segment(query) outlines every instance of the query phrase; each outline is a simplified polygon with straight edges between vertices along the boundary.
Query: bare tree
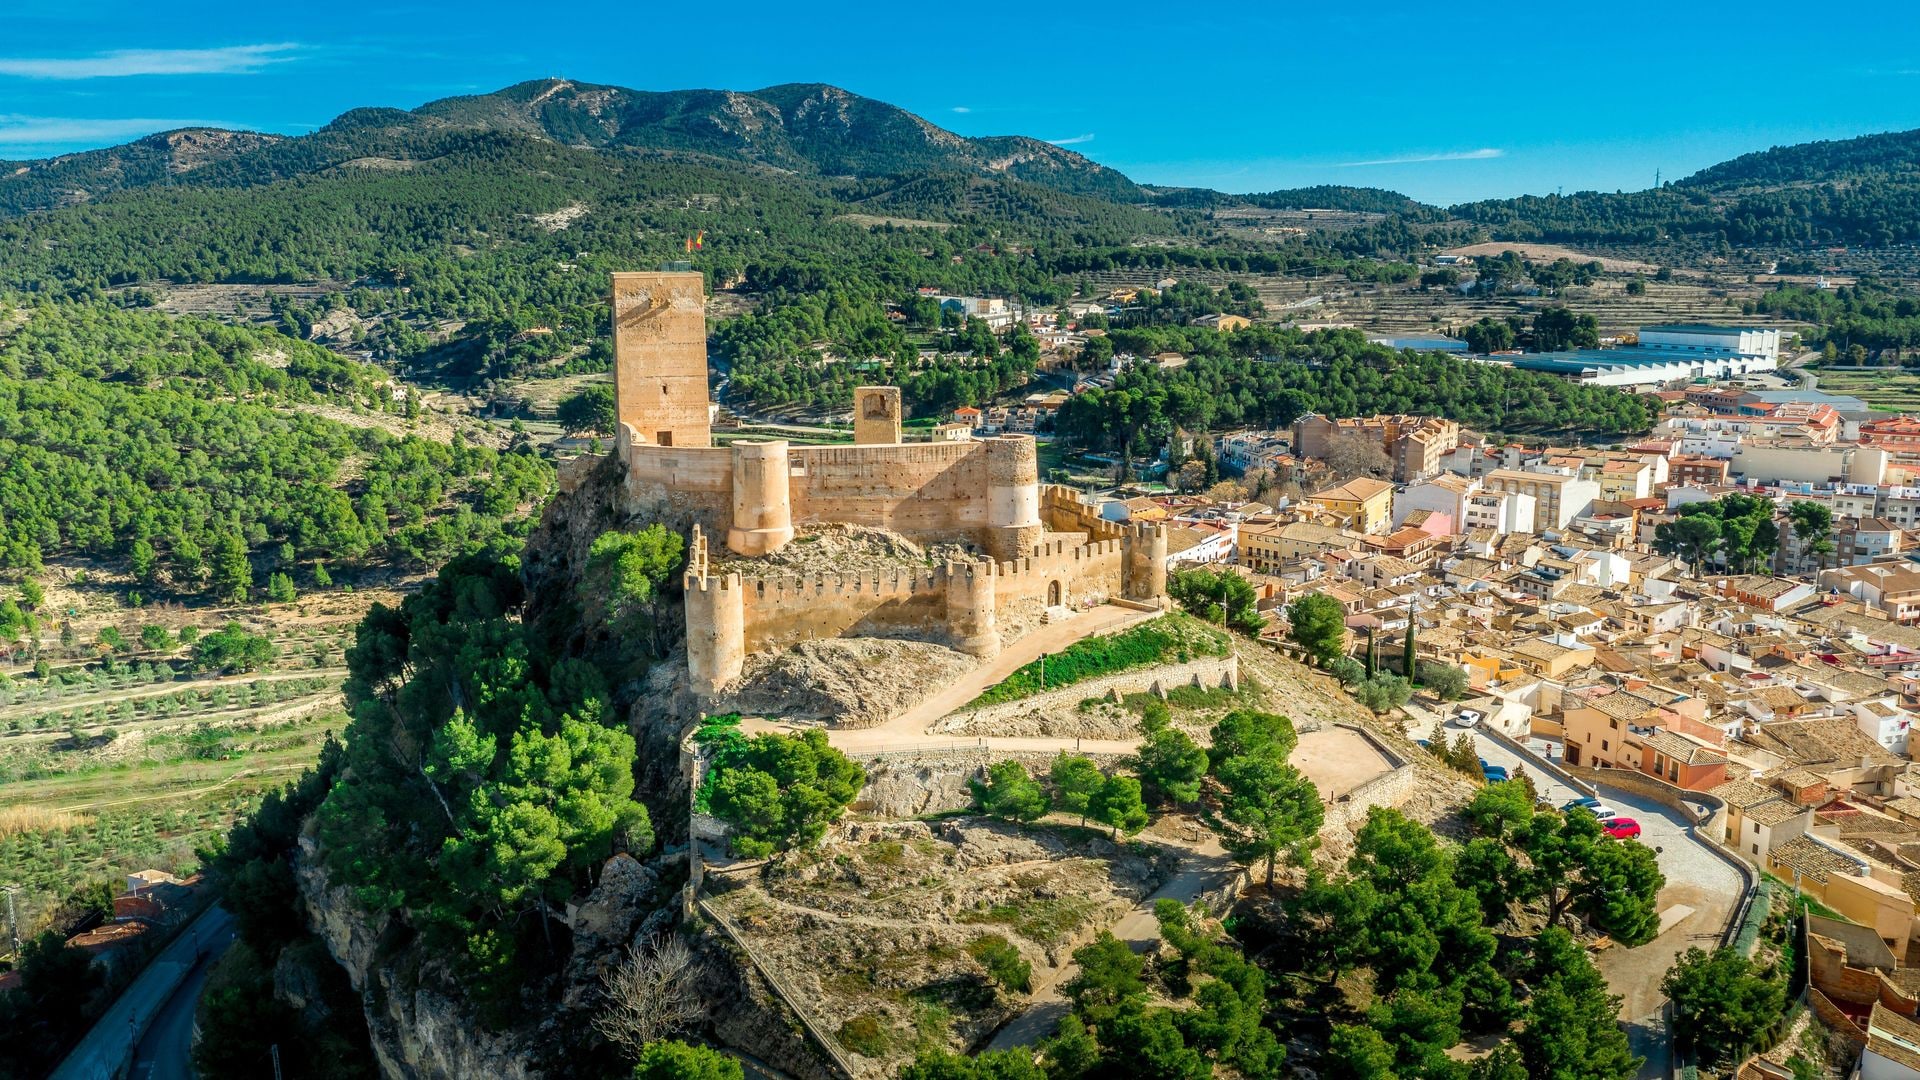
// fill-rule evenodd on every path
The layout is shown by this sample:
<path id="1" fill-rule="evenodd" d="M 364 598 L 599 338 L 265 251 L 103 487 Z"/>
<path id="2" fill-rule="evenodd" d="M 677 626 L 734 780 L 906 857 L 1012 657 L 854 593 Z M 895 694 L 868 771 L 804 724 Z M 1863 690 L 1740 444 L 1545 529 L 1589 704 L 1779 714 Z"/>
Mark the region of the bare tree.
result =
<path id="1" fill-rule="evenodd" d="M 692 952 L 683 940 L 675 935 L 655 934 L 642 945 L 630 950 L 626 959 L 601 975 L 608 1007 L 593 1021 L 596 1030 L 637 1058 L 645 1045 L 685 1029 L 698 1019 L 703 1011 L 696 991 Z"/>
<path id="2" fill-rule="evenodd" d="M 1361 477 L 1377 477 L 1387 475 L 1392 470 L 1392 463 L 1380 441 L 1355 433 L 1337 435 L 1328 441 L 1323 459 L 1338 483 Z"/>

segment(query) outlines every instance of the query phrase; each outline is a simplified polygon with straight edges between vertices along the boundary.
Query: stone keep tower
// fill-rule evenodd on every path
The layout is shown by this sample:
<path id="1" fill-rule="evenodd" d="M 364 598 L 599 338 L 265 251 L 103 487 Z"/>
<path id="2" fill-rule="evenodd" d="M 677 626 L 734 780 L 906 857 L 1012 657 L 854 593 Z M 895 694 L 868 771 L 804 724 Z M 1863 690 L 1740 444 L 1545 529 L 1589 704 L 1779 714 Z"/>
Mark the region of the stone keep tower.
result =
<path id="1" fill-rule="evenodd" d="M 854 443 L 862 445 L 896 445 L 902 443 L 902 413 L 900 388 L 893 386 L 863 386 L 854 388 Z"/>
<path id="2" fill-rule="evenodd" d="M 616 414 L 618 422 L 631 426 L 636 442 L 664 446 L 710 446 L 711 440 L 703 276 L 697 272 L 621 272 L 612 274 L 612 322 L 614 339 Z"/>

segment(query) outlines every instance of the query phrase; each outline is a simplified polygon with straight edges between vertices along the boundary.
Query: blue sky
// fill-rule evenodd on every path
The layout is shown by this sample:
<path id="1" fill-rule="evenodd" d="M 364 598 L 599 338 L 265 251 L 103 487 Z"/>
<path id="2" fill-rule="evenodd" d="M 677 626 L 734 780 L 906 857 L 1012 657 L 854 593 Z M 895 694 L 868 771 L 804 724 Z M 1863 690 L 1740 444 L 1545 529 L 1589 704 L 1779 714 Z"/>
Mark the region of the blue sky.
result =
<path id="1" fill-rule="evenodd" d="M 900 105 L 965 135 L 1022 134 L 1062 142 L 1145 183 L 1194 184 L 1241 192 L 1326 182 L 1391 187 L 1433 202 L 1555 191 L 1637 189 L 1767 145 L 1920 127 L 1920 3 L 1873 0 L 1845 5 L 1660 3 L 1375 3 L 1354 11 L 1335 3 L 1109 4 L 692 4 L 664 14 L 655 5 L 375 4 L 354 0 L 317 4 L 7 0 L 0 11 L 0 158 L 27 158 L 116 143 L 165 127 L 210 124 L 302 133 L 357 105 L 403 106 L 551 75 L 644 89 L 753 88 L 789 81 L 824 81 Z"/>

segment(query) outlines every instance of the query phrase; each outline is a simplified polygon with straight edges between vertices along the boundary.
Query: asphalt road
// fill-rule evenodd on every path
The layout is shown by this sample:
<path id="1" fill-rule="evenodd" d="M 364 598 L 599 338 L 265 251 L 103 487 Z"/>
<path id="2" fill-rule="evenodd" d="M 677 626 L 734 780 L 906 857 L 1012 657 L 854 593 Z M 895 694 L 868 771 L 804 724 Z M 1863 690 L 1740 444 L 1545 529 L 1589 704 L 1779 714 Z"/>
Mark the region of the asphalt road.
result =
<path id="1" fill-rule="evenodd" d="M 50 1080 L 109 1080 L 119 1074 L 120 1067 L 136 1057 L 134 1039 L 151 1028 L 156 1037 L 145 1074 L 135 1069 L 133 1077 L 192 1077 L 187 1051 L 191 1039 L 192 1013 L 208 967 L 233 940 L 232 917 L 217 904 L 202 914 L 147 966 L 52 1075 Z M 178 1029 L 181 1007 L 184 1011 L 184 1033 Z"/>
<path id="2" fill-rule="evenodd" d="M 1623 996 L 1620 1018 L 1626 1027 L 1634 1052 L 1647 1059 L 1641 1078 L 1667 1077 L 1668 1047 L 1660 982 L 1677 957 L 1690 946 L 1712 947 L 1741 897 L 1745 883 L 1737 871 L 1694 834 L 1678 812 L 1618 789 L 1599 785 L 1599 797 L 1604 804 L 1638 821 L 1644 831 L 1637 842 L 1653 847 L 1667 882 L 1658 899 L 1666 929 L 1655 940 L 1635 948 L 1613 947 L 1598 954 L 1595 961 L 1614 993 Z M 1476 730 L 1475 737 L 1481 757 L 1493 764 L 1526 768 L 1542 798 L 1557 807 L 1581 794 Z"/>
<path id="3" fill-rule="evenodd" d="M 205 954 L 154 1017 L 135 1051 L 130 1080 L 192 1080 L 196 1075 L 191 1063 L 191 1052 L 197 1007 L 211 970 L 235 937 L 230 924 L 209 938 Z"/>

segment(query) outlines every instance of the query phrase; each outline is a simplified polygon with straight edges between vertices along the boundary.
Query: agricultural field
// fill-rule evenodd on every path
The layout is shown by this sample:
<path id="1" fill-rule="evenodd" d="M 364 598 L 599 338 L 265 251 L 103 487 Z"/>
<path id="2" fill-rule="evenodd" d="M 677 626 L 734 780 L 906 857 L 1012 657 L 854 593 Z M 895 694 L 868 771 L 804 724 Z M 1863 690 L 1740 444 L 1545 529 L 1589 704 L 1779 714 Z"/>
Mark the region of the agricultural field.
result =
<path id="1" fill-rule="evenodd" d="M 1630 295 L 1625 288 L 1634 277 L 1608 275 L 1589 285 L 1567 287 L 1560 296 L 1468 296 L 1443 288 L 1422 289 L 1416 285 L 1377 285 L 1322 278 L 1307 290 L 1299 280 L 1256 284 L 1269 317 L 1308 322 L 1346 322 L 1370 334 L 1428 334 L 1461 328 L 1484 317 L 1531 316 L 1535 310 L 1561 304 L 1597 318 L 1603 336 L 1618 336 L 1649 324 L 1675 322 L 1766 322 L 1766 318 L 1743 315 L 1740 302 L 1759 298 L 1773 283 L 1746 281 L 1744 277 L 1720 279 L 1677 279 L 1665 282 L 1642 278 L 1644 295 Z M 1790 331 L 1795 324 L 1782 323 Z"/>
<path id="2" fill-rule="evenodd" d="M 66 585 L 49 591 L 43 610 L 73 613 L 70 619 L 45 618 L 39 642 L 15 644 L 0 679 L 0 886 L 17 886 L 16 909 L 23 938 L 45 928 L 53 908 L 73 890 L 94 881 L 119 881 L 130 871 L 154 868 L 185 875 L 199 868 L 198 850 L 221 837 L 233 821 L 314 762 L 327 738 L 345 726 L 341 686 L 354 626 L 373 600 L 396 600 L 392 590 L 327 593 L 293 604 L 208 611 L 177 609 L 130 610 L 117 605 L 111 588 Z M 233 622 L 272 645 L 272 659 L 256 670 L 232 674 L 195 670 L 196 642 Z"/>
<path id="3" fill-rule="evenodd" d="M 1875 411 L 1891 413 L 1920 412 L 1920 372 L 1898 368 L 1868 370 L 1847 370 L 1813 369 L 1819 390 L 1857 397 L 1866 402 Z"/>

